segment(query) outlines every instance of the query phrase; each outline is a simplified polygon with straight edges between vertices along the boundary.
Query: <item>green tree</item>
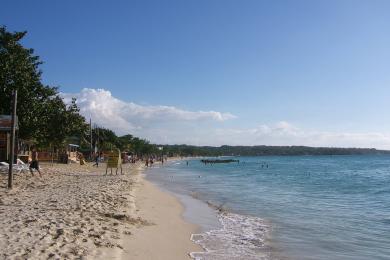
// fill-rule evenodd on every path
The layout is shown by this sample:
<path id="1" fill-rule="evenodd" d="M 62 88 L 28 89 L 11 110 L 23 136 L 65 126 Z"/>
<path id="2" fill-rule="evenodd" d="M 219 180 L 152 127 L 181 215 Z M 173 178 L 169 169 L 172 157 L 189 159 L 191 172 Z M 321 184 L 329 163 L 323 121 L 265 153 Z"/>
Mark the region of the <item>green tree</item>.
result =
<path id="1" fill-rule="evenodd" d="M 118 138 L 115 133 L 111 130 L 105 128 L 97 127 L 93 129 L 92 130 L 92 144 L 93 146 L 97 145 L 98 146 L 100 150 L 110 150 L 115 148 L 119 148 L 118 145 Z M 90 140 L 90 133 L 88 133 L 85 138 L 86 140 Z M 91 141 L 88 141 L 88 146 L 90 142 Z"/>
<path id="2" fill-rule="evenodd" d="M 134 138 L 131 134 L 126 134 L 128 135 L 120 136 L 118 139 L 117 147 L 122 151 L 131 151 L 132 147 L 132 142 Z"/>
<path id="3" fill-rule="evenodd" d="M 66 138 L 72 136 L 81 137 L 87 128 L 84 117 L 79 114 L 79 110 L 76 104 L 76 100 L 74 98 L 70 105 L 66 105 L 60 97 L 56 96 L 55 98 L 51 99 L 47 102 L 47 109 L 45 114 L 41 119 L 43 124 L 51 127 L 45 127 L 42 132 L 37 135 L 37 139 L 41 144 L 45 144 L 50 146 L 59 147 L 63 146 Z"/>
<path id="4" fill-rule="evenodd" d="M 66 135 L 82 131 L 82 121 L 85 121 L 79 114 L 75 102 L 68 106 L 64 104 L 63 100 L 59 97 L 57 88 L 43 85 L 41 81 L 41 71 L 39 67 L 42 63 L 38 56 L 34 55 L 34 49 L 24 48 L 20 42 L 27 32 L 8 32 L 4 26 L 0 26 L 0 114 L 11 114 L 10 106 L 12 91 L 18 89 L 18 102 L 17 111 L 19 122 L 19 137 L 22 139 L 34 139 L 44 143 L 53 142 L 57 144 L 61 143 L 65 139 Z"/>

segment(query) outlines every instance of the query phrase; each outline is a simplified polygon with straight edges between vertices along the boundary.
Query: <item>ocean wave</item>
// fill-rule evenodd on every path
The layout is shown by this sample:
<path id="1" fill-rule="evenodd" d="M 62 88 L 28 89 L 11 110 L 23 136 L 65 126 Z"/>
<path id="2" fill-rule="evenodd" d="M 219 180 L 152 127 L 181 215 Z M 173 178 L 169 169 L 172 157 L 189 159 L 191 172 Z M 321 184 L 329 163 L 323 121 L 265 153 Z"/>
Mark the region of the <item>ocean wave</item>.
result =
<path id="1" fill-rule="evenodd" d="M 199 234 L 194 234 L 191 236 L 191 240 L 203 247 L 205 251 L 203 252 L 191 252 L 190 255 L 193 259 L 200 260 L 206 260 L 210 259 L 217 260 L 236 260 L 240 259 L 251 260 L 270 260 L 270 253 L 265 242 L 270 230 L 270 225 L 266 223 L 263 219 L 255 217 L 236 214 L 228 212 L 223 212 L 218 216 L 223 228 L 209 231 Z"/>

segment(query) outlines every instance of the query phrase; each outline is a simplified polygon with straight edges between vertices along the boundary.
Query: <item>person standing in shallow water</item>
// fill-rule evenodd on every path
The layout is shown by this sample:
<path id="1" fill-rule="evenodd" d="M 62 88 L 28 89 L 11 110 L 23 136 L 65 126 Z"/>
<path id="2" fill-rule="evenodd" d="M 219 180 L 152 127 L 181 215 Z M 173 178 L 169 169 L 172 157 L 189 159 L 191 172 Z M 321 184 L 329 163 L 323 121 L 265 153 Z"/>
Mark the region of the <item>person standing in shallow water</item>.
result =
<path id="1" fill-rule="evenodd" d="M 37 152 L 35 147 L 33 147 L 32 152 L 32 160 L 30 165 L 29 168 L 32 175 L 33 176 L 34 176 L 33 171 L 33 169 L 37 170 L 41 178 L 42 176 L 39 168 L 38 153 L 39 152 Z"/>

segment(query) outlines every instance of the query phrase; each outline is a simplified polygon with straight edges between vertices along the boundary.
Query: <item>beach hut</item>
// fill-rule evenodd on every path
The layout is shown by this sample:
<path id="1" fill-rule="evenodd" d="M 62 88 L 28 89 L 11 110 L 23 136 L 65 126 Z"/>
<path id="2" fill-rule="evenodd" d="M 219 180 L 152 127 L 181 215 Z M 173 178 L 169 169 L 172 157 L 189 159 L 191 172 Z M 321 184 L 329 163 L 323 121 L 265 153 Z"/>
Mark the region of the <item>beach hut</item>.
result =
<path id="1" fill-rule="evenodd" d="M 0 115 L 0 162 L 4 161 L 8 161 L 10 156 L 10 151 L 11 139 L 10 141 L 11 132 L 12 120 L 10 115 Z M 16 116 L 16 130 L 18 130 L 18 121 Z M 15 151 L 15 154 L 17 154 L 17 151 Z"/>

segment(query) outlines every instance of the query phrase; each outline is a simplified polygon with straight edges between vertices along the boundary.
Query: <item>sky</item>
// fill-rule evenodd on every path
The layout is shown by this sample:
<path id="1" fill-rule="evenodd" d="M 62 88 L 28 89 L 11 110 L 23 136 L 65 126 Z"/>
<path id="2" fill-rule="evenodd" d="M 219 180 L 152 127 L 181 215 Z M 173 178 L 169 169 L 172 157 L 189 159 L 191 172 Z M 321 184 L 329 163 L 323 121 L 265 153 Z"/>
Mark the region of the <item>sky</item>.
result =
<path id="1" fill-rule="evenodd" d="M 97 124 L 114 130 L 118 135 L 130 133 L 160 144 L 231 145 L 293 145 L 390 148 L 390 1 L 368 0 L 309 0 L 303 1 L 239 0 L 91 1 L 39 1 L 3 0 L 0 9 L 0 23 L 12 31 L 29 31 L 22 44 L 34 49 L 44 62 L 42 80 L 47 85 L 58 86 L 65 100 L 76 97 L 83 115 Z"/>

